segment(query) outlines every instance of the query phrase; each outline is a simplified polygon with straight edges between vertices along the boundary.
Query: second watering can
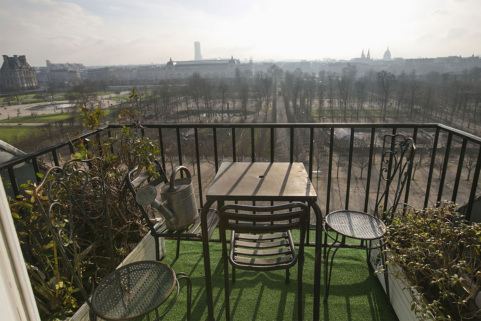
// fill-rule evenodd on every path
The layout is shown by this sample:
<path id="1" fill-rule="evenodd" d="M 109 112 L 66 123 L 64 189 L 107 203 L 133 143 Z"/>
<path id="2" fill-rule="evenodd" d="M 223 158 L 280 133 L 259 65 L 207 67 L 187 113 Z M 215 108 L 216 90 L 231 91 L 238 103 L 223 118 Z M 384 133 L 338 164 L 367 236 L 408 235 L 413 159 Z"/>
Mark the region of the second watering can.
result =
<path id="1" fill-rule="evenodd" d="M 162 202 L 174 215 L 174 220 L 166 220 L 167 227 L 172 230 L 182 230 L 186 228 L 196 220 L 198 216 L 198 213 L 196 200 L 190 172 L 185 166 L 178 166 L 173 171 L 170 178 L 170 183 L 163 186 L 161 190 L 161 196 Z M 184 172 L 186 177 L 176 179 L 177 173 Z"/>

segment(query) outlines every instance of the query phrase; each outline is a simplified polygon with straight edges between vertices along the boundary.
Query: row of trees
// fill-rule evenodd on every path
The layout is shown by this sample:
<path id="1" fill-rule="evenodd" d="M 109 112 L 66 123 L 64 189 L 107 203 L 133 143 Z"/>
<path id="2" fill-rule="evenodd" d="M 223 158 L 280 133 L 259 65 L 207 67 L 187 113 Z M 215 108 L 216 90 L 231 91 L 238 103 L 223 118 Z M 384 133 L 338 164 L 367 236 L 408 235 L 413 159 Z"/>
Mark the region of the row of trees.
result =
<path id="1" fill-rule="evenodd" d="M 248 115 L 258 113 L 272 103 L 273 74 L 258 73 L 253 77 L 248 78 L 240 74 L 234 79 L 211 79 L 203 78 L 199 73 L 195 73 L 190 77 L 183 81 L 176 80 L 164 81 L 154 88 L 149 90 L 138 88 L 142 100 L 143 112 L 149 119 L 158 121 L 179 120 L 184 117 L 192 118 L 199 122 L 212 117 L 219 117 L 222 121 L 226 121 L 228 115 L 237 115 L 242 117 L 243 121 L 247 121 Z"/>
<path id="2" fill-rule="evenodd" d="M 470 130 L 475 133 L 479 128 L 476 123 L 480 116 L 479 106 L 481 99 L 480 67 L 467 70 L 460 74 L 432 72 L 423 76 L 417 76 L 415 71 L 396 75 L 386 70 L 378 72 L 371 71 L 358 77 L 358 72 L 355 65 L 347 64 L 340 74 L 322 71 L 317 75 L 304 73 L 300 70 L 285 73 L 282 89 L 285 103 L 290 107 L 292 117 L 291 121 L 297 122 L 320 121 L 339 121 L 346 122 L 369 121 L 384 121 L 439 122 Z"/>

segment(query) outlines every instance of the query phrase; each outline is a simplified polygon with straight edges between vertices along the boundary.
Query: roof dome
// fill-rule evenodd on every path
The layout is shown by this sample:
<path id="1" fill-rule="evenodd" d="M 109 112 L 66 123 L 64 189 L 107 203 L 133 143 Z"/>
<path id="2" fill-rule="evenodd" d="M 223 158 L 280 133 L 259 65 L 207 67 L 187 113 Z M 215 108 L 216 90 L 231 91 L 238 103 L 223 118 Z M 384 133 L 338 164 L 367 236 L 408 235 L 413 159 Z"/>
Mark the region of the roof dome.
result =
<path id="1" fill-rule="evenodd" d="M 383 56 L 384 61 L 385 60 L 390 60 L 391 58 L 391 54 L 389 50 L 389 49 L 388 47 Z"/>

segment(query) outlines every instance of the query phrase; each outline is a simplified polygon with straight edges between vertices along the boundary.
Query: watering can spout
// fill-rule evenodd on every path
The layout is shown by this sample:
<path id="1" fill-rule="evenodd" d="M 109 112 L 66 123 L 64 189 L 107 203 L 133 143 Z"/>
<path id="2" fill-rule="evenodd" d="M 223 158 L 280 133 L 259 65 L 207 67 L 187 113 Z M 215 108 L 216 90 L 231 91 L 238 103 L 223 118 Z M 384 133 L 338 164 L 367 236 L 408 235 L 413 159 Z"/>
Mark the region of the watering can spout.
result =
<path id="1" fill-rule="evenodd" d="M 174 214 L 162 203 L 157 200 L 156 201 L 157 191 L 152 185 L 147 185 L 138 190 L 136 197 L 136 201 L 141 205 L 151 205 L 160 212 L 163 217 L 172 224 L 175 224 L 176 218 Z"/>

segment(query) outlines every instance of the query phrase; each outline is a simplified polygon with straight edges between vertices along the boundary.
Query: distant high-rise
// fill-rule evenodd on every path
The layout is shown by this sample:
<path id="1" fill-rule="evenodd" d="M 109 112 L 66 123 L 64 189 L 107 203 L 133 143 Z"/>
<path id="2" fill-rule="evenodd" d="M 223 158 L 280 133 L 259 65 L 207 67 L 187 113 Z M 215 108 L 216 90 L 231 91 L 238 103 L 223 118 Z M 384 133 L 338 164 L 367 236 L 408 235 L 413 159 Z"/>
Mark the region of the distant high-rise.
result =
<path id="1" fill-rule="evenodd" d="M 195 60 L 202 60 L 201 50 L 200 49 L 200 42 L 196 41 L 195 43 L 194 41 L 195 56 Z"/>

